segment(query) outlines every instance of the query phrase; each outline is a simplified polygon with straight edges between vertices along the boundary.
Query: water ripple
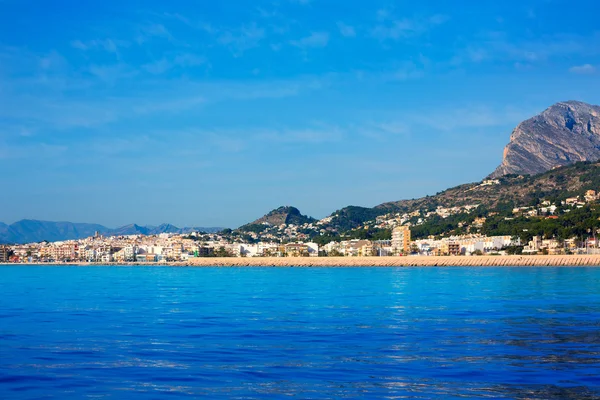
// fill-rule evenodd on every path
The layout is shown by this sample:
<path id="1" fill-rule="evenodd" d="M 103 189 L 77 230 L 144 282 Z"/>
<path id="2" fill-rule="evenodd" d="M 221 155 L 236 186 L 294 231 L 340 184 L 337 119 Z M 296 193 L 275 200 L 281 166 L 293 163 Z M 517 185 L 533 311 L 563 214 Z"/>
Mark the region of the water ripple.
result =
<path id="1" fill-rule="evenodd" d="M 267 398 L 401 398 L 600 399 L 600 268 L 318 268 L 141 268 L 1 267 L 0 274 L 0 399 L 51 398 L 161 398 L 165 397 L 262 399 Z"/>

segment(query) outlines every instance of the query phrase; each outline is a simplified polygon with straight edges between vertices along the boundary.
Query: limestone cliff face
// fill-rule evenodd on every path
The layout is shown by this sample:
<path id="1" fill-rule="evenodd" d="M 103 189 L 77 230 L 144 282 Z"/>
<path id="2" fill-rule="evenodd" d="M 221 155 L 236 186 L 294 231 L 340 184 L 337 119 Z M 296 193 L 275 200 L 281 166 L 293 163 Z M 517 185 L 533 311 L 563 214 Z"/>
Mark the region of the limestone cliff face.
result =
<path id="1" fill-rule="evenodd" d="M 600 106 L 591 105 L 576 101 L 567 101 L 558 103 L 550 107 L 540 114 L 519 124 L 512 133 L 509 144 L 505 147 L 502 164 L 489 176 L 498 177 L 508 174 L 535 174 L 544 172 L 558 166 L 562 166 L 581 161 L 596 161 L 600 159 Z"/>

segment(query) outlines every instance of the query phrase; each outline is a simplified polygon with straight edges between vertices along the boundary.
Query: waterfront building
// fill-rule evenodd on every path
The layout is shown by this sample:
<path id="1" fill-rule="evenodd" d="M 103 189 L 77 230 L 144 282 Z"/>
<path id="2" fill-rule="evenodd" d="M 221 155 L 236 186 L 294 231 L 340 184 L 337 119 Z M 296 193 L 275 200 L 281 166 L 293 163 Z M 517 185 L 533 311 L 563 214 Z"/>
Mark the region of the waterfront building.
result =
<path id="1" fill-rule="evenodd" d="M 0 262 L 8 262 L 9 260 L 9 250 L 8 248 L 4 246 L 0 246 Z"/>
<path id="2" fill-rule="evenodd" d="M 457 256 L 462 254 L 461 250 L 461 246 L 460 243 L 456 242 L 449 242 L 448 245 L 448 254 L 452 256 Z"/>
<path id="3" fill-rule="evenodd" d="M 534 254 L 539 252 L 542 248 L 542 238 L 539 236 L 534 236 L 531 241 L 529 241 L 528 245 L 524 246 L 523 253 L 532 253 Z"/>
<path id="4" fill-rule="evenodd" d="M 397 255 L 401 254 L 408 254 L 410 250 L 411 234 L 410 228 L 407 226 L 400 226 L 393 229 L 392 234 L 392 245 L 393 253 Z"/>
<path id="5" fill-rule="evenodd" d="M 285 252 L 286 256 L 309 256 L 308 246 L 306 244 L 298 243 L 290 243 L 285 245 Z"/>
<path id="6" fill-rule="evenodd" d="M 194 256 L 197 257 L 212 257 L 214 254 L 214 248 L 211 247 L 199 246 L 195 252 Z"/>

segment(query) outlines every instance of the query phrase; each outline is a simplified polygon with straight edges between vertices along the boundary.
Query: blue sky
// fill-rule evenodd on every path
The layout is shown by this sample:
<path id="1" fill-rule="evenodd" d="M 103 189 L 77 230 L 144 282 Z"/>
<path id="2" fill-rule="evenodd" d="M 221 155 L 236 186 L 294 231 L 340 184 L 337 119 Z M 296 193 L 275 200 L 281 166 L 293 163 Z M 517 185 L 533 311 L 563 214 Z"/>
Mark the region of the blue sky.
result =
<path id="1" fill-rule="evenodd" d="M 281 205 L 292 205 L 319 219 L 346 205 L 373 206 L 383 202 L 432 194 L 457 184 L 481 180 L 498 165 L 513 126 L 557 101 L 575 99 L 600 105 L 600 6 L 596 1 L 510 0 L 505 1 L 451 2 L 283 0 L 273 1 L 107 1 L 97 2 L 0 0 L 0 221 L 10 223 L 23 218 L 101 223 L 113 227 L 129 223 L 154 224 L 169 222 L 179 226 L 239 226 Z"/>

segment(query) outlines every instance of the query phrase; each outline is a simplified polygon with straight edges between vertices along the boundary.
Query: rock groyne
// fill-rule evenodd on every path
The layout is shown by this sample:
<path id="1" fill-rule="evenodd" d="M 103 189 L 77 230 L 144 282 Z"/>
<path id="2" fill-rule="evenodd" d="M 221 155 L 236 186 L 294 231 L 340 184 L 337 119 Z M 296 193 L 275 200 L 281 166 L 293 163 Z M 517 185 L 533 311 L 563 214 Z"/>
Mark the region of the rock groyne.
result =
<path id="1" fill-rule="evenodd" d="M 520 267 L 558 267 L 562 266 L 567 267 L 579 266 L 600 267 L 600 254 L 595 255 L 580 255 L 492 256 L 438 256 L 376 257 L 268 257 L 192 258 L 187 261 L 179 262 L 135 263 L 130 262 L 92 263 L 81 262 L 39 263 L 24 264 L 0 263 L 0 265 L 35 265 L 50 266 L 54 265 L 73 266 L 157 266 L 238 267 L 250 266 L 259 267 L 456 267 L 460 266 L 483 267 L 511 266 Z"/>
<path id="2" fill-rule="evenodd" d="M 449 267 L 456 266 L 583 266 L 600 266 L 600 255 L 576 255 L 522 256 L 454 256 L 428 257 L 424 256 L 392 257 L 273 257 L 233 258 L 192 258 L 185 265 L 198 266 L 300 266 L 309 267 L 334 266 L 406 267 L 427 266 Z"/>

